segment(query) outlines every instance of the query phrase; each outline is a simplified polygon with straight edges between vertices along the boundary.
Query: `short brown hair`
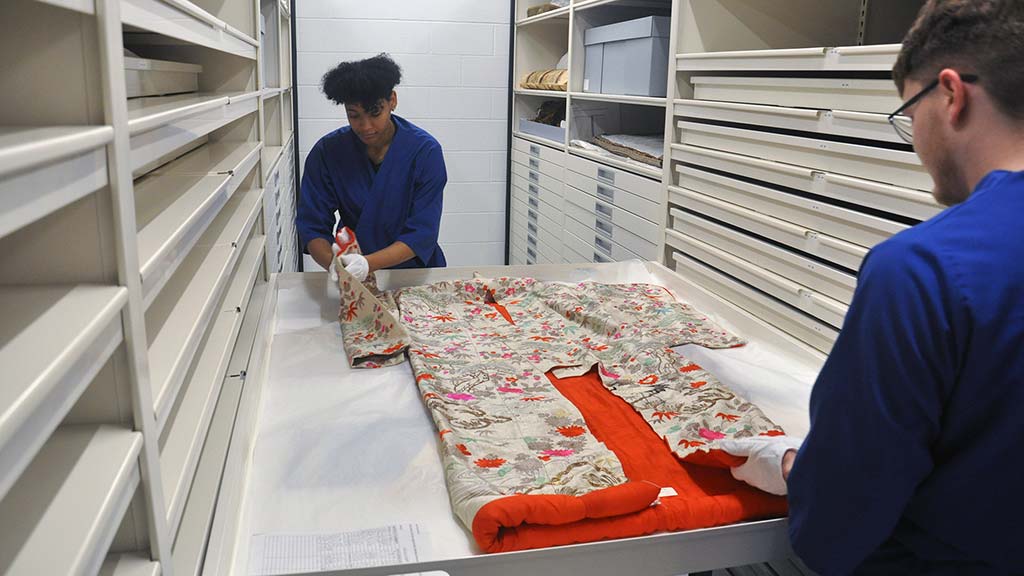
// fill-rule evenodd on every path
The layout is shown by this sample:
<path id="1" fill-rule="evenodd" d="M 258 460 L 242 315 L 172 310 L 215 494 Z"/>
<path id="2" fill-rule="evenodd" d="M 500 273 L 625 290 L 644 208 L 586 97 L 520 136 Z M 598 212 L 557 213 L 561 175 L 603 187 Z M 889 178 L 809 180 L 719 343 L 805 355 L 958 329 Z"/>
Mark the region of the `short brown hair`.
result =
<path id="1" fill-rule="evenodd" d="M 902 95 L 906 79 L 927 82 L 945 68 L 954 68 L 963 73 L 973 73 L 979 76 L 982 85 L 1003 113 L 1018 120 L 1024 120 L 1024 0 L 928 0 L 904 40 L 901 51 L 893 69 L 893 78 Z"/>

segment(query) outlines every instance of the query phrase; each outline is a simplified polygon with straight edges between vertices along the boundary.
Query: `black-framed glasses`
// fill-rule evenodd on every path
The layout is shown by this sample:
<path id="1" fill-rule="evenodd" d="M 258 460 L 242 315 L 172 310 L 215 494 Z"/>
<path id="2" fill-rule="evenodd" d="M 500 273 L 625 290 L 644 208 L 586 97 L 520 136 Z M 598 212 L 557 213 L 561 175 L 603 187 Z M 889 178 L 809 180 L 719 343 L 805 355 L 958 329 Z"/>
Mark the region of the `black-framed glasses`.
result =
<path id="1" fill-rule="evenodd" d="M 903 112 L 916 104 L 939 85 L 939 79 L 937 78 L 908 100 L 894 112 L 888 116 L 888 120 L 896 132 L 906 143 L 913 144 L 913 126 L 912 119 L 908 116 L 904 115 Z M 963 82 L 970 83 L 976 83 L 979 79 L 978 75 L 968 74 L 962 74 L 960 77 Z"/>

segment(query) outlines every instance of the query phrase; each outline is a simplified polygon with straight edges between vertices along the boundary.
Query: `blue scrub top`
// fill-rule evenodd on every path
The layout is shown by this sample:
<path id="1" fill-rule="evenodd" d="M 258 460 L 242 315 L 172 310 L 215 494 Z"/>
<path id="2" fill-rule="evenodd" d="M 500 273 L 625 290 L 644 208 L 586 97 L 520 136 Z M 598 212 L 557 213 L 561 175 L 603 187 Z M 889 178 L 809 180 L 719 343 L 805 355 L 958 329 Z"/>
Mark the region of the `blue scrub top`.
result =
<path id="1" fill-rule="evenodd" d="M 862 265 L 858 286 L 842 330 L 811 394 L 811 427 L 788 480 L 792 546 L 811 568 L 825 574 L 1004 574 L 1024 571 L 1020 548 L 1024 534 L 1024 172 L 994 171 L 984 178 L 967 201 L 876 246 Z"/>
<path id="2" fill-rule="evenodd" d="M 296 224 L 303 250 L 316 237 L 333 243 L 334 212 L 339 211 L 341 224 L 354 230 L 363 253 L 368 255 L 401 240 L 412 249 L 416 256 L 394 268 L 445 267 L 446 260 L 437 240 L 442 210 L 443 191 L 448 179 L 441 147 L 430 134 L 397 115 L 391 115 L 396 131 L 383 162 L 375 172 L 364 145 L 348 125 L 323 136 L 310 151 L 304 167 Z"/>

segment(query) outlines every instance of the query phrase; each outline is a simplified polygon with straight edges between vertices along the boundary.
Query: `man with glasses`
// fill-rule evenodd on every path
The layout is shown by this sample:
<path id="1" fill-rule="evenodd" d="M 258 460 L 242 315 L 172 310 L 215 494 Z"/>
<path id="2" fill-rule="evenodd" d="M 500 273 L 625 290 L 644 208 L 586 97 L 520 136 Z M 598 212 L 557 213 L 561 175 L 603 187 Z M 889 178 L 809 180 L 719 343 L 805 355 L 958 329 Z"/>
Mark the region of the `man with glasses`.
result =
<path id="1" fill-rule="evenodd" d="M 861 267 L 858 286 L 842 330 L 811 394 L 811 429 L 803 443 L 785 438 L 732 441 L 722 448 L 749 458 L 733 475 L 763 489 L 790 496 L 790 537 L 795 551 L 812 568 L 824 574 L 1024 574 L 1024 561 L 1018 558 L 1024 530 L 1024 415 L 1024 173 L 1024 0 L 928 0 L 906 38 L 892 74 L 905 104 L 889 118 L 898 132 L 915 149 L 934 181 L 934 197 L 950 209 L 874 247 Z"/>

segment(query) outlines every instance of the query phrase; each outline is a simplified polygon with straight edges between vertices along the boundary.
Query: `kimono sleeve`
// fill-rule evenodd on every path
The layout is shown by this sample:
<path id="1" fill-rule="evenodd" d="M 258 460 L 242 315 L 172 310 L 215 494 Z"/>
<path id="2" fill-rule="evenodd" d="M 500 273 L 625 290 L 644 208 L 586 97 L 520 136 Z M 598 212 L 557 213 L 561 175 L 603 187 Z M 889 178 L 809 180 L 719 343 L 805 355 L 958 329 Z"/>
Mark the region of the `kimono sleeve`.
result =
<path id="1" fill-rule="evenodd" d="M 335 223 L 335 212 L 338 208 L 337 197 L 324 158 L 322 145 L 316 145 L 309 153 L 304 168 L 296 217 L 296 228 L 304 251 L 310 242 L 317 238 L 323 238 L 329 243 L 334 241 L 333 235 Z"/>
<path id="2" fill-rule="evenodd" d="M 410 247 L 422 266 L 429 262 L 436 251 L 443 203 L 443 193 L 447 180 L 446 170 L 442 150 L 439 144 L 433 142 L 421 152 L 416 160 L 413 189 L 409 215 L 397 239 Z"/>

